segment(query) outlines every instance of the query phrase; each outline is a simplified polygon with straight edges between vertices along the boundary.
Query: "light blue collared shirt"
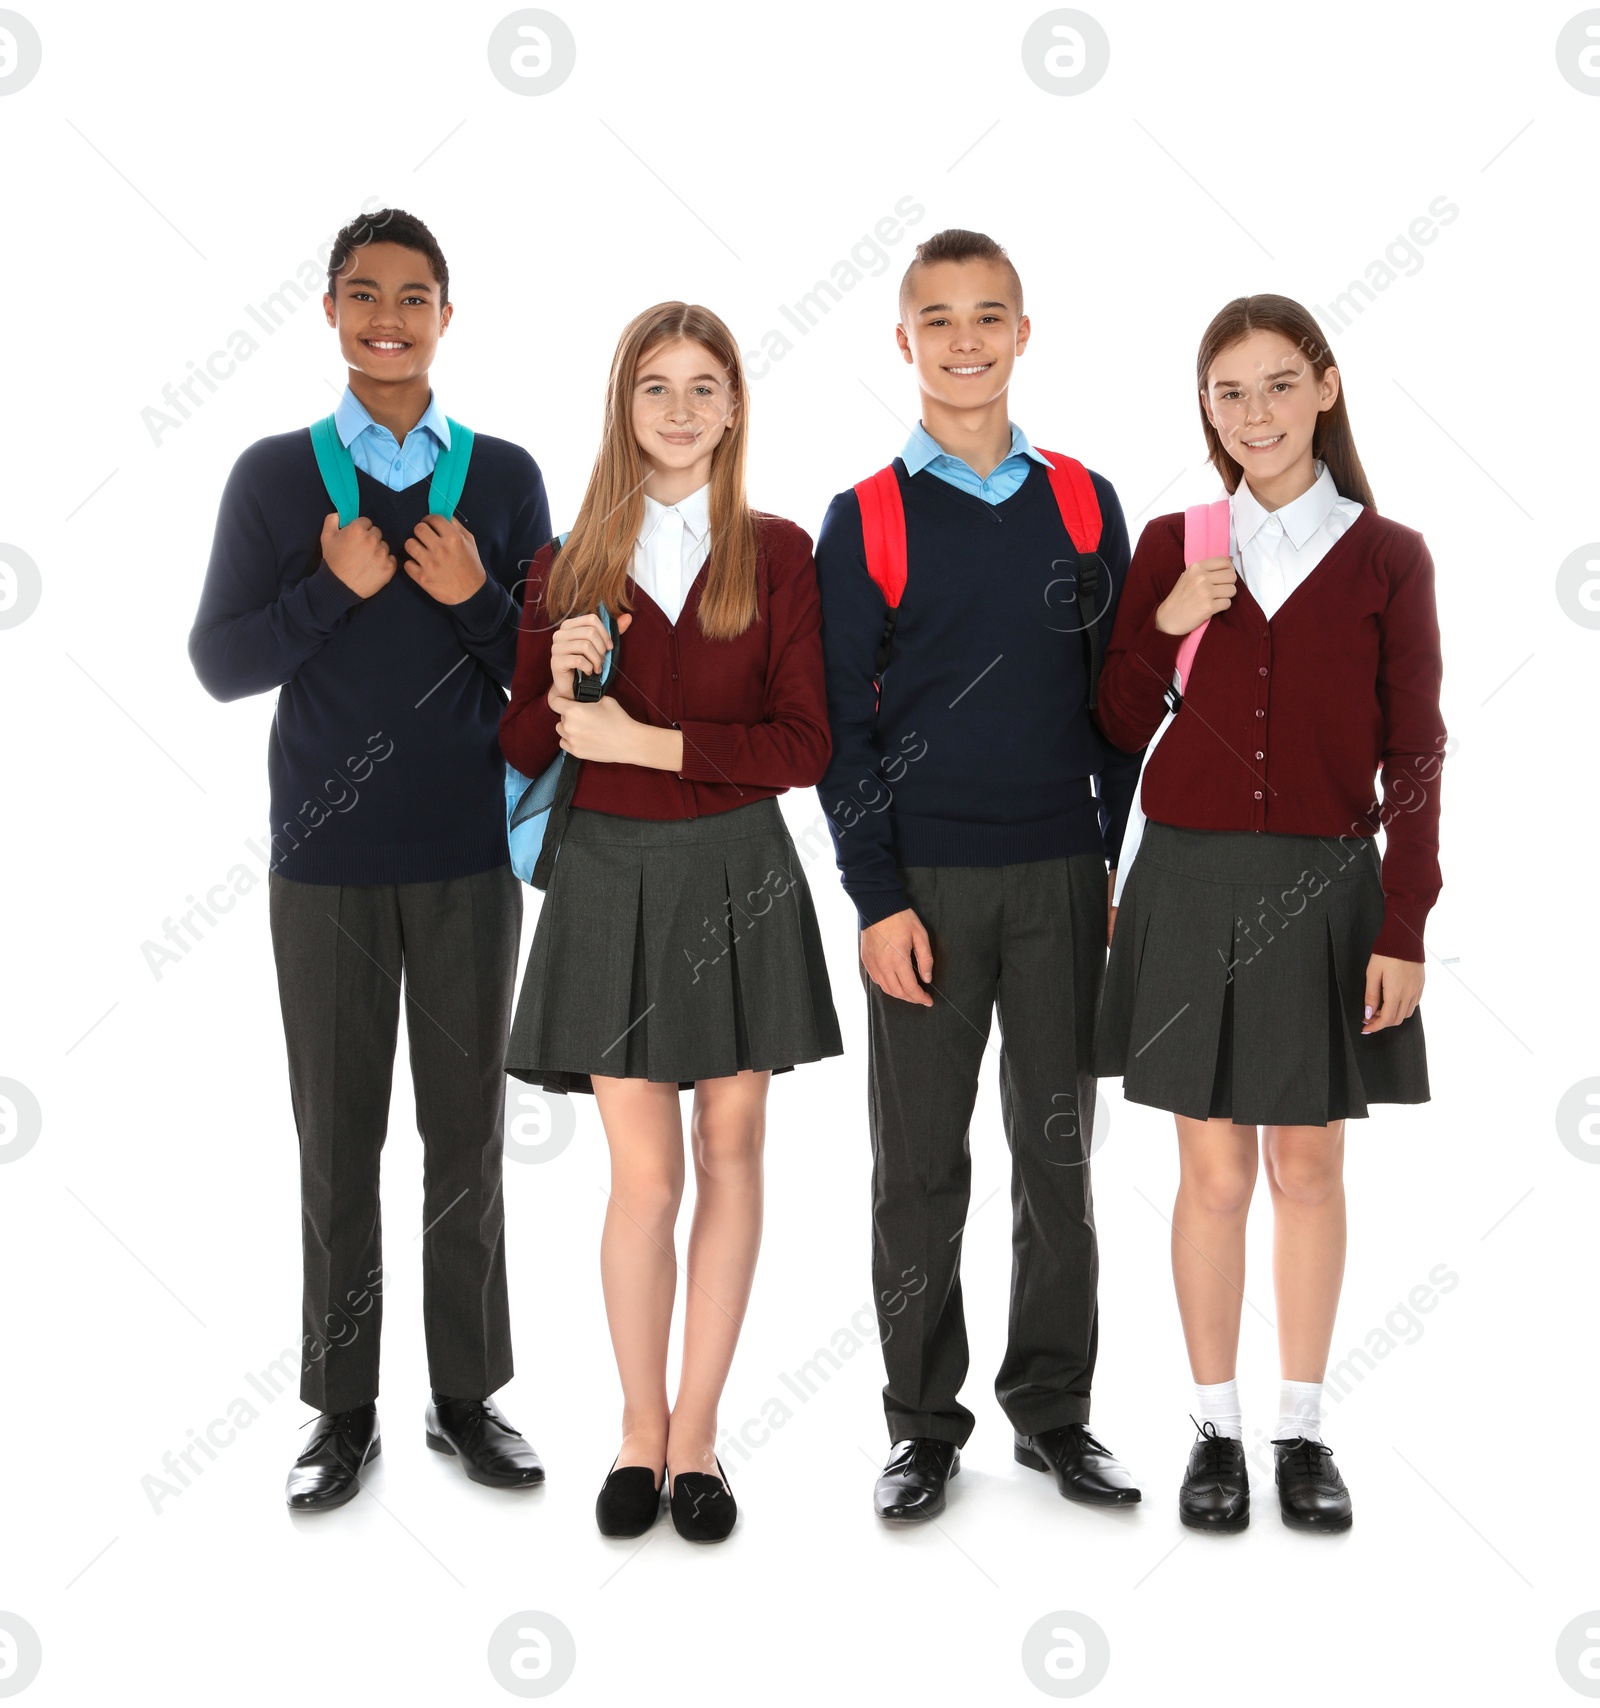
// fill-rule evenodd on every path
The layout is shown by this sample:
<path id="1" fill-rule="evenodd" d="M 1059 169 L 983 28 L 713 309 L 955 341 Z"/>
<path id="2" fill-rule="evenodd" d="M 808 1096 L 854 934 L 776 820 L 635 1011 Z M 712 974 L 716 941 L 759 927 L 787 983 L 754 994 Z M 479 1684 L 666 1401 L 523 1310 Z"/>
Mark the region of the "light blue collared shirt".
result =
<path id="1" fill-rule="evenodd" d="M 1013 495 L 1027 478 L 1030 460 L 1048 468 L 1047 459 L 1034 450 L 1021 428 L 1011 422 L 1011 450 L 985 480 L 966 461 L 943 450 L 919 420 L 901 454 L 909 474 L 914 476 L 924 468 L 942 480 L 994 506 Z"/>
<path id="2" fill-rule="evenodd" d="M 401 444 L 389 429 L 376 422 L 348 385 L 334 411 L 336 429 L 357 467 L 392 490 L 401 491 L 432 475 L 441 450 L 449 447 L 450 439 L 448 424 L 431 390 L 427 409 Z"/>

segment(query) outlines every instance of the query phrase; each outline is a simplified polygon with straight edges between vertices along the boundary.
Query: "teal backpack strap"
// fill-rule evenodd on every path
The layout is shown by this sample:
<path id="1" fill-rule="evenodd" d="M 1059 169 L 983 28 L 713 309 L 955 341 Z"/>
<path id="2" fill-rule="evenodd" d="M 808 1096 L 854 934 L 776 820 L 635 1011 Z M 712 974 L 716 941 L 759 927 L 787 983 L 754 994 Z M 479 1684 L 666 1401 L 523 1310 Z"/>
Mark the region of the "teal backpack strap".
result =
<path id="1" fill-rule="evenodd" d="M 429 513 L 452 517 L 458 503 L 467 475 L 475 439 L 473 430 L 446 416 L 450 437 L 450 446 L 439 453 L 429 491 Z"/>
<path id="2" fill-rule="evenodd" d="M 329 498 L 337 511 L 341 528 L 349 525 L 360 513 L 359 490 L 354 463 L 349 451 L 339 436 L 333 414 L 311 425 L 310 435 L 319 470 Z"/>

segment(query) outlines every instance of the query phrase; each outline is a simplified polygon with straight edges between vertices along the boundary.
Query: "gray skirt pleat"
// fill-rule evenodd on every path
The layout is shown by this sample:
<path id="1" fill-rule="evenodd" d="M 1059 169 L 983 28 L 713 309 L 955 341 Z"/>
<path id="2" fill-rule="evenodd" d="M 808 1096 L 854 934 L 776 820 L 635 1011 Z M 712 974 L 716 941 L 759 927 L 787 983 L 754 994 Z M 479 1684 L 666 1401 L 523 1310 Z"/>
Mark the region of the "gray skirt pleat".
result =
<path id="1" fill-rule="evenodd" d="M 776 798 L 690 820 L 654 821 L 573 809 L 540 913 L 510 1036 L 506 1072 L 551 1090 L 592 1092 L 592 1074 L 689 1084 L 750 1069 L 779 1071 L 843 1052 L 813 901 Z"/>
<path id="2" fill-rule="evenodd" d="M 1366 967 L 1385 912 L 1378 855 L 1373 840 L 1191 830 L 1149 822 L 1117 915 L 1096 1034 L 1095 1071 L 1101 1077 L 1122 1077 L 1124 1098 L 1199 1119 L 1224 1118 L 1243 1124 L 1317 1125 L 1367 1114 L 1370 1103 L 1422 1103 L 1430 1097 L 1421 1009 L 1400 1025 L 1362 1036 Z"/>

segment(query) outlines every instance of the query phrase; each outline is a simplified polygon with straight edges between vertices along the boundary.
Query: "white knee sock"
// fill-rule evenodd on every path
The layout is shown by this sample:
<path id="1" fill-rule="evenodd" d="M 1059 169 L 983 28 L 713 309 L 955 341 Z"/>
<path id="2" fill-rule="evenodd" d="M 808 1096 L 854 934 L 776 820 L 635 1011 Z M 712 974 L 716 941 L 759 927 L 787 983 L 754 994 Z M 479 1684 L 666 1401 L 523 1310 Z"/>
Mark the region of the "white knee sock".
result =
<path id="1" fill-rule="evenodd" d="M 1321 1442 L 1321 1415 L 1322 1383 L 1301 1382 L 1283 1379 L 1280 1389 L 1280 1417 L 1274 1439 L 1304 1438 Z"/>
<path id="2" fill-rule="evenodd" d="M 1242 1441 L 1242 1416 L 1236 1379 L 1221 1383 L 1195 1385 L 1199 1421 L 1202 1425 L 1208 1421 L 1213 1424 L 1218 1435 Z"/>

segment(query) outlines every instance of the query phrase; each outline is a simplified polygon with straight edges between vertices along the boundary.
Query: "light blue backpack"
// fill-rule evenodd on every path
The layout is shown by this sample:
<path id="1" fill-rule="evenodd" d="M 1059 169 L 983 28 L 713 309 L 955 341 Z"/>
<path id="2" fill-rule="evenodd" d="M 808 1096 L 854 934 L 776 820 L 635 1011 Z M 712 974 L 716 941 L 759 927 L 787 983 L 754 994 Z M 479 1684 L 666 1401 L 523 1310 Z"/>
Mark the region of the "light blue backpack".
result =
<path id="1" fill-rule="evenodd" d="M 541 890 L 547 887 L 569 812 L 580 762 L 562 751 L 538 778 L 530 779 L 507 762 L 505 780 L 508 837 L 512 869 L 518 878 Z M 600 677 L 601 688 L 610 678 L 617 655 L 617 629 L 608 608 L 601 602 L 598 613 L 614 644 L 606 653 Z M 565 532 L 556 538 L 557 551 L 566 542 Z"/>

